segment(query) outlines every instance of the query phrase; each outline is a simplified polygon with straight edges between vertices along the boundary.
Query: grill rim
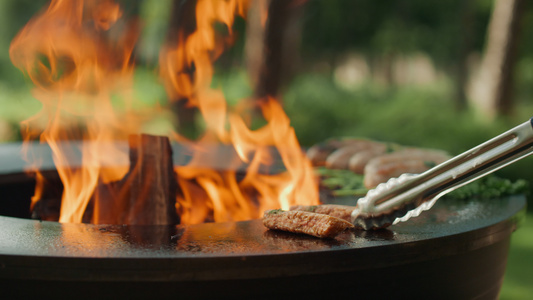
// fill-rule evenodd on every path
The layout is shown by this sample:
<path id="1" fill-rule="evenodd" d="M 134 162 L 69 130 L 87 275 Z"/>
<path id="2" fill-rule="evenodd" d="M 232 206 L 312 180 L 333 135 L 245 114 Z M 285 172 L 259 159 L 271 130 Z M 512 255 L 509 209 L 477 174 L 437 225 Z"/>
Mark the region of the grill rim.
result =
<path id="1" fill-rule="evenodd" d="M 241 253 L 222 255 L 199 253 L 179 257 L 179 250 L 175 256 L 161 256 L 157 250 L 143 249 L 154 255 L 142 256 L 124 256 L 116 255 L 105 257 L 75 255 L 76 251 L 68 256 L 51 253 L 44 253 L 33 255 L 12 253 L 13 251 L 0 250 L 0 278 L 44 280 L 100 282 L 113 281 L 162 282 L 230 280 L 270 278 L 316 274 L 330 274 L 344 272 L 357 272 L 378 268 L 386 268 L 434 260 L 477 250 L 508 239 L 512 232 L 516 230 L 525 213 L 525 197 L 513 197 L 505 200 L 512 204 L 513 208 L 501 221 L 474 229 L 442 236 L 409 241 L 378 242 L 365 247 L 355 243 L 355 247 L 333 246 L 329 249 L 320 249 L 312 251 L 297 251 L 290 253 Z M 37 223 L 62 226 L 55 222 L 45 222 L 0 216 L 0 223 L 15 220 L 27 228 L 36 228 Z M 241 226 L 255 228 L 262 226 L 260 220 L 237 222 Z M 67 224 L 83 228 L 101 228 L 103 225 L 83 224 Z M 200 230 L 205 224 L 184 226 L 179 225 L 174 228 L 186 227 Z M 352 235 L 359 239 L 364 232 L 350 232 L 342 235 Z M 34 229 L 29 236 L 26 232 L 21 238 L 38 234 Z M 124 227 L 120 225 L 104 225 L 108 227 Z M 17 236 L 17 232 L 12 232 L 10 236 Z M 159 226 L 146 226 L 152 229 Z M 281 233 L 283 237 L 290 234 Z M 115 254 L 120 254 L 120 249 Z"/>

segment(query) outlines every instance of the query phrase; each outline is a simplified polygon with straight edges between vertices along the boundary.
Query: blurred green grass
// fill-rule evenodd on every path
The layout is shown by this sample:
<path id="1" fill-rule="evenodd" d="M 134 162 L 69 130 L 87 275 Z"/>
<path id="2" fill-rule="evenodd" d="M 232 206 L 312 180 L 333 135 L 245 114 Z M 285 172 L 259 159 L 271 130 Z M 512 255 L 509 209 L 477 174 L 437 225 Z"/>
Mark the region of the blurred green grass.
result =
<path id="1" fill-rule="evenodd" d="M 531 299 L 533 296 L 533 241 L 532 237 L 533 235 L 533 214 L 528 214 L 525 221 L 517 231 L 512 236 L 510 252 L 508 257 L 507 268 L 504 281 L 500 295 L 500 299 L 505 300 L 514 300 Z"/>
<path id="2" fill-rule="evenodd" d="M 42 107 L 40 103 L 31 96 L 30 89 L 29 87 L 21 86 L 17 86 L 14 88 L 6 83 L 0 82 L 0 142 L 16 141 L 21 139 L 20 130 L 20 122 L 36 114 Z"/>

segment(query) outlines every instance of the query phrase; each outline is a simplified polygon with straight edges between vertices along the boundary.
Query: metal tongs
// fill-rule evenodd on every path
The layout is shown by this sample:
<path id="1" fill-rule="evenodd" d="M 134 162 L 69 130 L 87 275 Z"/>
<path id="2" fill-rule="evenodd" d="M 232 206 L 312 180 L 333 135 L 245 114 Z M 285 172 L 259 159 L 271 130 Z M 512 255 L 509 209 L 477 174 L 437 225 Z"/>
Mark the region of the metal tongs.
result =
<path id="1" fill-rule="evenodd" d="M 416 217 L 422 212 L 431 208 L 440 197 L 456 189 L 519 160 L 533 153 L 533 117 L 530 120 L 451 159 L 419 175 L 405 174 L 381 184 L 367 193 L 365 197 L 358 200 L 357 205 L 351 215 L 353 224 L 366 230 L 383 228 L 396 223 L 406 221 L 412 217 Z"/>

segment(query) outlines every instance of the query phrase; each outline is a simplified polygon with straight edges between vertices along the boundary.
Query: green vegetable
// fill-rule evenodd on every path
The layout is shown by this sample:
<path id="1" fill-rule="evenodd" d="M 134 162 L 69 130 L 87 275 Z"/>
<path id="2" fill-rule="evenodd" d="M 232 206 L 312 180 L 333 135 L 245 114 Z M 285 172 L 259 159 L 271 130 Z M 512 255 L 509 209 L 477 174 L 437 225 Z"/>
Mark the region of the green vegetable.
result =
<path id="1" fill-rule="evenodd" d="M 424 161 L 424 165 L 429 168 L 432 168 L 436 166 L 436 163 L 433 161 Z"/>
<path id="2" fill-rule="evenodd" d="M 328 169 L 324 167 L 315 168 L 315 172 L 319 175 L 321 179 L 320 183 L 321 187 L 329 192 L 334 196 L 360 196 L 365 195 L 368 190 L 364 186 L 364 182 L 363 184 L 364 177 L 363 175 L 357 174 L 349 170 Z"/>
<path id="3" fill-rule="evenodd" d="M 500 197 L 519 194 L 527 194 L 529 191 L 529 186 L 527 180 L 522 180 L 512 181 L 508 179 L 501 178 L 494 175 L 491 175 L 477 180 L 446 195 L 445 198 L 450 199 L 465 200 L 474 198 L 483 199 L 487 199 Z M 368 191 L 363 184 L 364 176 L 348 170 L 342 170 L 328 169 L 324 167 L 314 169 L 321 179 L 321 188 L 327 191 L 331 196 L 364 196 Z"/>
<path id="4" fill-rule="evenodd" d="M 363 188 L 360 189 L 352 189 L 354 190 L 348 189 L 343 189 L 332 191 L 332 195 L 341 197 L 342 196 L 365 196 L 369 189 Z"/>
<path id="5" fill-rule="evenodd" d="M 311 206 L 305 207 L 305 210 L 303 211 L 311 212 L 315 212 L 315 211 L 318 206 L 315 205 Z"/>
<path id="6" fill-rule="evenodd" d="M 395 143 L 386 143 L 387 147 L 386 148 L 386 153 L 390 153 L 398 151 L 402 149 L 403 148 L 402 146 Z"/>
<path id="7" fill-rule="evenodd" d="M 511 180 L 498 177 L 494 175 L 489 175 L 489 176 L 482 178 L 456 190 L 451 192 L 445 196 L 446 198 L 459 200 L 476 198 L 483 199 L 488 199 L 519 194 L 527 194 L 529 191 L 529 185 L 527 181 L 522 179 L 512 182 Z"/>

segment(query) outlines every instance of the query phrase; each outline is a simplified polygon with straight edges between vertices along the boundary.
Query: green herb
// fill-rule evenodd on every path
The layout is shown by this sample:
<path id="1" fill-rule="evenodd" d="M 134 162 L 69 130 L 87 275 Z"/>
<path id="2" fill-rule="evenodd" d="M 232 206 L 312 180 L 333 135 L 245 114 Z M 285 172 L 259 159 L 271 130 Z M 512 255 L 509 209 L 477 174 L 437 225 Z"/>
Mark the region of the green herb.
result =
<path id="1" fill-rule="evenodd" d="M 332 195 L 341 197 L 342 196 L 365 196 L 369 189 L 363 188 L 359 189 L 341 189 L 332 191 Z"/>
<path id="2" fill-rule="evenodd" d="M 310 212 L 314 212 L 318 206 L 315 205 L 307 207 L 306 211 Z"/>
<path id="3" fill-rule="evenodd" d="M 494 175 L 489 175 L 489 176 L 482 178 L 456 190 L 451 192 L 445 196 L 446 198 L 459 200 L 476 198 L 481 199 L 488 199 L 519 194 L 527 194 L 529 191 L 529 185 L 527 181 L 522 179 L 513 182 L 511 180 L 498 177 Z"/>
<path id="4" fill-rule="evenodd" d="M 320 176 L 320 183 L 321 187 L 335 196 L 356 196 L 365 195 L 367 191 L 364 185 L 364 176 L 360 174 L 356 174 L 350 170 L 346 170 L 328 169 L 324 167 L 319 168 L 315 169 L 316 173 Z"/>
<path id="5" fill-rule="evenodd" d="M 424 165 L 429 168 L 432 168 L 436 166 L 436 163 L 433 161 L 424 161 Z"/>
<path id="6" fill-rule="evenodd" d="M 395 143 L 386 143 L 386 153 L 392 153 L 398 151 L 402 149 L 402 146 Z"/>
<path id="7" fill-rule="evenodd" d="M 491 175 L 477 180 L 446 195 L 445 198 L 452 199 L 465 200 L 474 198 L 483 199 L 487 199 L 500 197 L 519 194 L 527 194 L 529 191 L 529 183 L 525 180 L 512 181 L 508 179 L 501 178 L 494 175 Z M 364 196 L 368 190 L 364 185 L 364 176 L 348 170 L 340 170 L 328 169 L 324 167 L 314 169 L 321 179 L 321 188 L 327 191 L 330 195 L 339 197 L 346 196 Z M 429 167 L 433 167 L 434 163 L 429 161 L 424 163 Z"/>

